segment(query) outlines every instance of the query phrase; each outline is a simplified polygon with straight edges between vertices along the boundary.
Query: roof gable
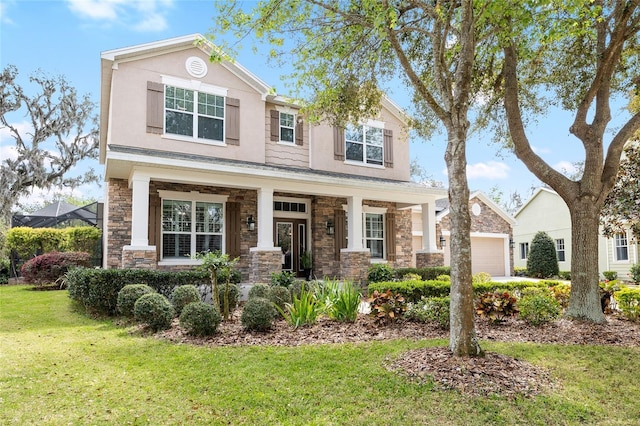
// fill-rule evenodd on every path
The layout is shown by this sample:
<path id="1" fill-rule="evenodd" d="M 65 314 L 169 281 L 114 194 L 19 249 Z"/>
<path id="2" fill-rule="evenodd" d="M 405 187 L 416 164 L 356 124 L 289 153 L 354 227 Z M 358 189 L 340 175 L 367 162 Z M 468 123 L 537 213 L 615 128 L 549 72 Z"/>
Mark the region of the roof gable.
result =
<path id="1" fill-rule="evenodd" d="M 469 197 L 469 201 L 474 200 L 472 199 L 477 198 L 490 208 L 504 220 L 511 225 L 516 225 L 516 220 L 497 204 L 483 193 L 482 191 L 476 191 L 471 193 Z M 437 220 L 440 221 L 444 217 L 448 215 L 450 211 L 448 200 L 447 199 L 446 207 L 441 211 L 437 215 Z"/>
<path id="2" fill-rule="evenodd" d="M 553 195 L 559 197 L 559 195 L 554 191 L 548 188 L 544 187 L 538 187 L 534 192 L 530 198 L 517 210 L 513 217 L 517 219 L 520 214 L 528 208 L 532 203 L 533 205 L 535 200 L 542 194 L 548 194 Z"/>

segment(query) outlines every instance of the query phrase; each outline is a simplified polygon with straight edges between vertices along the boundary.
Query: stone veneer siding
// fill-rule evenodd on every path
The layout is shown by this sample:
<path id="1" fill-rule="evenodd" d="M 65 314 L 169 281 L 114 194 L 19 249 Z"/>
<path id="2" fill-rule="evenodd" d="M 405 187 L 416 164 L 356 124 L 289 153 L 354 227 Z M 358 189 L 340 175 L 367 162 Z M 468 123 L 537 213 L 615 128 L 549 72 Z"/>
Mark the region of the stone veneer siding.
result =
<path id="1" fill-rule="evenodd" d="M 413 236 L 412 231 L 412 223 L 411 210 L 407 209 L 401 210 L 397 209 L 395 203 L 367 200 L 363 200 L 363 206 L 378 207 L 387 208 L 387 213 L 395 213 L 396 233 L 395 237 L 396 247 L 396 260 L 392 262 L 387 263 L 394 268 L 409 267 L 412 265 L 412 256 L 413 252 L 412 241 Z"/>
<path id="2" fill-rule="evenodd" d="M 370 251 L 351 251 L 341 250 L 340 262 L 341 266 L 340 275 L 342 279 L 349 279 L 359 283 L 366 282 L 368 269 L 370 265 Z"/>
<path id="3" fill-rule="evenodd" d="M 130 244 L 131 240 L 132 202 L 132 191 L 129 189 L 127 180 L 119 179 L 110 179 L 107 184 L 108 186 L 108 196 L 107 211 L 104 213 L 107 221 L 107 237 L 108 245 L 106 248 L 106 268 L 118 268 L 122 267 L 123 261 L 123 247 Z"/>
<path id="4" fill-rule="evenodd" d="M 250 263 L 251 267 L 249 275 L 249 281 L 252 283 L 270 283 L 271 272 L 272 273 L 282 272 L 282 252 L 279 248 L 275 250 L 259 250 L 255 249 L 250 251 Z"/>
<path id="5" fill-rule="evenodd" d="M 419 268 L 431 267 L 444 266 L 444 253 L 435 253 L 417 252 L 416 255 L 416 267 Z"/>
<path id="6" fill-rule="evenodd" d="M 155 250 L 131 250 L 125 249 L 122 253 L 122 268 L 151 269 L 157 269 L 157 254 Z"/>
<path id="7" fill-rule="evenodd" d="M 313 269 L 312 274 L 318 278 L 328 277 L 331 278 L 339 278 L 341 274 L 340 260 L 336 260 L 335 245 L 335 235 L 328 235 L 326 225 L 328 221 L 334 221 L 334 213 L 336 209 L 342 209 L 342 206 L 347 203 L 346 199 L 340 198 L 315 196 L 312 200 L 311 206 L 312 212 L 311 226 L 312 232 Z"/>

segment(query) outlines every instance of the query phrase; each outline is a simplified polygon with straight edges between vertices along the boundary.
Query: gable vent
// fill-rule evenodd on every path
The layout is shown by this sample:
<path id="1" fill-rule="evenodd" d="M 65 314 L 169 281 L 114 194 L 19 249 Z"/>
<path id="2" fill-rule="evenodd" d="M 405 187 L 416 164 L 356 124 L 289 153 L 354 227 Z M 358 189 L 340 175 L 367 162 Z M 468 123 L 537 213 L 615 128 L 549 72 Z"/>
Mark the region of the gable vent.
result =
<path id="1" fill-rule="evenodd" d="M 189 57 L 186 61 L 185 66 L 187 71 L 190 75 L 194 77 L 199 78 L 205 77 L 208 71 L 207 65 L 201 58 L 197 57 Z"/>

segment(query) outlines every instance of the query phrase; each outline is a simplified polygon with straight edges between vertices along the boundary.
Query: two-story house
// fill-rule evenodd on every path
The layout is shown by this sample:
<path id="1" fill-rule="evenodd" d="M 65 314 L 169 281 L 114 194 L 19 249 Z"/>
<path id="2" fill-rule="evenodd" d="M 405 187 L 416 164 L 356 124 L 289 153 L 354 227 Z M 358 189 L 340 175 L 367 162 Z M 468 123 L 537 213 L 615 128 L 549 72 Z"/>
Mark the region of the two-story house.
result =
<path id="1" fill-rule="evenodd" d="M 271 273 L 282 270 L 301 272 L 300 257 L 305 252 L 312 252 L 314 276 L 363 279 L 371 262 L 387 262 L 393 266 L 411 266 L 414 254 L 419 265 L 439 265 L 444 256 L 436 241 L 435 200 L 446 196 L 446 192 L 410 182 L 407 122 L 401 109 L 385 97 L 377 117 L 340 128 L 321 123 L 311 125 L 302 114 L 299 106 L 278 95 L 267 84 L 236 62 L 209 62 L 212 45 L 197 34 L 102 52 L 100 161 L 103 166 L 107 192 L 105 210 L 104 267 L 187 269 L 198 263 L 191 255 L 216 249 L 238 258 L 244 281 L 265 282 Z M 421 205 L 423 244 L 416 255 L 412 247 L 411 206 Z"/>

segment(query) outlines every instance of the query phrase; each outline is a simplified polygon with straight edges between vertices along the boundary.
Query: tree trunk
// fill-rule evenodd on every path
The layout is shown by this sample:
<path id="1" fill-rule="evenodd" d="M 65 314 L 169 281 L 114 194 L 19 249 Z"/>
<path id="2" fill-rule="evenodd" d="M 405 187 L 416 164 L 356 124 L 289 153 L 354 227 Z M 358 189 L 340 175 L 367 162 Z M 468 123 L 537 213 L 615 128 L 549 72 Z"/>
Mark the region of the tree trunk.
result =
<path id="1" fill-rule="evenodd" d="M 599 220 L 599 207 L 590 199 L 578 200 L 568 204 L 572 220 L 572 244 L 571 267 L 571 289 L 569 305 L 565 316 L 574 319 L 602 323 L 606 321 L 601 307 L 599 289 L 598 250 Z"/>
<path id="2" fill-rule="evenodd" d="M 466 174 L 466 132 L 462 129 L 448 129 L 449 139 L 445 156 L 449 177 L 449 192 L 451 233 L 450 240 L 451 266 L 450 317 L 450 335 L 449 348 L 455 356 L 483 356 L 484 354 L 478 343 L 474 323 L 474 299 L 472 283 L 470 230 L 471 222 L 469 212 L 469 192 Z"/>

